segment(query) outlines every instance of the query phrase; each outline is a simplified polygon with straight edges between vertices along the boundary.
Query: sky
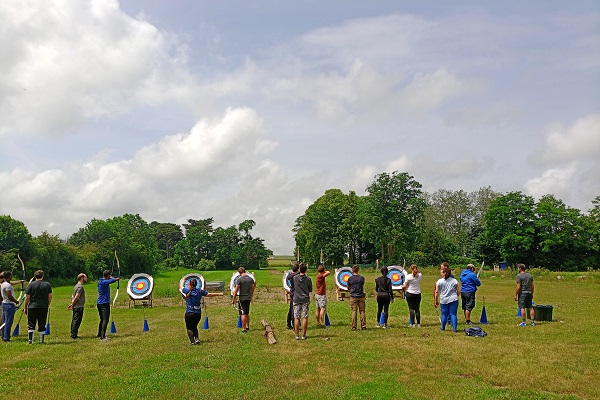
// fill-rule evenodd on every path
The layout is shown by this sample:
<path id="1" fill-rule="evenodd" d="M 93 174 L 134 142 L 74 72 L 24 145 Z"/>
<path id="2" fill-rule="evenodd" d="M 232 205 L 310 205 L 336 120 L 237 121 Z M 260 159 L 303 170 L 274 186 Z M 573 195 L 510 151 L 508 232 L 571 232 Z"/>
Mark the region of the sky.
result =
<path id="1" fill-rule="evenodd" d="M 520 191 L 537 199 L 548 193 L 585 213 L 600 193 L 600 2 L 594 1 L 435 2 L 346 0 L 253 1 L 147 0 L 22 0 L 0 3 L 0 214 L 22 221 L 34 237 L 45 231 L 65 239 L 93 219 L 108 219 L 128 213 L 140 215 L 145 221 L 184 223 L 189 219 L 214 218 L 214 226 L 229 227 L 250 218 L 257 223 L 253 230 L 275 254 L 293 254 L 293 228 L 295 220 L 329 188 L 361 194 L 380 172 L 408 172 L 430 193 L 440 189 L 473 191 L 488 186 L 499 192 Z"/>

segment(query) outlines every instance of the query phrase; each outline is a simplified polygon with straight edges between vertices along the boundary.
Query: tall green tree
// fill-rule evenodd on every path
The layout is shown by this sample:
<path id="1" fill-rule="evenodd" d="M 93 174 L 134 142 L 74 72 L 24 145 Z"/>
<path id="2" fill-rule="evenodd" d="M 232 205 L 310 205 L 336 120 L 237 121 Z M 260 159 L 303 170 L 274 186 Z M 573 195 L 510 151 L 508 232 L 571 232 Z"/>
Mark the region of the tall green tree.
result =
<path id="1" fill-rule="evenodd" d="M 388 264 L 402 259 L 403 255 L 415 250 L 420 236 L 420 228 L 426 206 L 424 195 L 421 189 L 422 185 L 406 172 L 399 173 L 395 170 L 392 174 L 384 173 L 375 176 L 375 181 L 367 187 L 367 195 L 359 210 L 359 220 L 362 227 L 362 237 L 381 249 L 381 261 Z"/>
<path id="2" fill-rule="evenodd" d="M 173 223 L 160 223 L 156 221 L 152 221 L 149 225 L 153 233 L 158 245 L 158 248 L 163 252 L 163 258 L 168 259 L 172 257 L 174 253 L 174 248 L 176 244 L 184 238 L 184 234 L 180 225 Z"/>
<path id="3" fill-rule="evenodd" d="M 0 252 L 10 253 L 8 256 L 11 261 L 15 259 L 18 252 L 22 258 L 27 259 L 32 257 L 34 251 L 33 238 L 32 236 L 23 222 L 16 220 L 7 215 L 0 215 Z"/>
<path id="4" fill-rule="evenodd" d="M 486 250 L 485 258 L 494 262 L 505 261 L 512 264 L 519 262 L 530 264 L 535 261 L 535 220 L 536 220 L 534 199 L 519 192 L 511 192 L 493 200 L 485 216 L 485 231 L 480 242 L 482 249 Z"/>

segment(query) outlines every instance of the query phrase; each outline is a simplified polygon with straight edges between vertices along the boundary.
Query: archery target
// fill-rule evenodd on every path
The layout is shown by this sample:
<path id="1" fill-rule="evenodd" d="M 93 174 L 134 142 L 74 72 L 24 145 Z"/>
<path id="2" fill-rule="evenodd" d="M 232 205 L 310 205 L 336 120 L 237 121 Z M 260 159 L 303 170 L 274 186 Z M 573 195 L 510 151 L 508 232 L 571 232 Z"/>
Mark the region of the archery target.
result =
<path id="1" fill-rule="evenodd" d="M 348 290 L 348 280 L 352 275 L 352 271 L 351 267 L 341 267 L 343 268 L 336 269 L 334 274 L 335 282 L 336 286 L 341 290 L 349 291 Z"/>
<path id="2" fill-rule="evenodd" d="M 405 281 L 405 274 L 404 276 L 405 271 L 402 266 L 388 266 L 388 272 L 387 276 L 391 281 L 393 290 L 401 290 L 403 285 Z"/>
<path id="3" fill-rule="evenodd" d="M 288 279 L 288 277 L 293 271 L 291 270 L 289 270 L 285 272 L 283 278 L 283 287 L 286 291 L 290 292 L 292 284 L 291 279 Z"/>
<path id="4" fill-rule="evenodd" d="M 179 286 L 180 292 L 183 288 L 187 288 L 189 283 L 191 279 L 196 279 L 197 284 L 196 288 L 204 290 L 205 288 L 205 283 L 204 279 L 202 275 L 197 273 L 191 273 L 182 277 L 180 281 Z"/>
<path id="5" fill-rule="evenodd" d="M 237 283 L 240 276 L 239 272 L 235 272 L 232 276 L 231 280 L 230 281 L 230 288 L 231 294 L 233 297 L 235 288 L 237 285 Z M 248 277 L 249 275 L 256 283 L 256 280 L 252 272 L 247 272 Z M 236 294 L 239 294 L 239 290 L 238 293 Z"/>
<path id="6" fill-rule="evenodd" d="M 153 278 L 149 275 L 141 273 L 139 274 L 134 274 L 129 280 L 127 286 L 127 292 L 132 300 L 141 300 L 145 299 L 150 296 L 153 290 Z"/>

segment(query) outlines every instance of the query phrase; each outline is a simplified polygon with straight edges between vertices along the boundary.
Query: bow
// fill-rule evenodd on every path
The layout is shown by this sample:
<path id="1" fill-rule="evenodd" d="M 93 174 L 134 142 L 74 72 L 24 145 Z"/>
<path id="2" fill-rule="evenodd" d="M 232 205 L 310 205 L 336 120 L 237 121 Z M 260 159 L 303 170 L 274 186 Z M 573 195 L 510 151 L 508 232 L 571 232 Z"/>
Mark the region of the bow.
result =
<path id="1" fill-rule="evenodd" d="M 25 290 L 24 282 L 26 278 L 26 274 L 25 265 L 20 256 L 18 252 L 17 257 L 21 264 L 22 268 L 21 290 L 21 292 L 17 300 L 17 303 L 19 303 L 22 297 Z"/>
<path id="2" fill-rule="evenodd" d="M 480 274 L 482 271 L 484 265 L 484 261 L 483 260 L 480 268 L 477 274 L 477 278 L 479 278 Z"/>
<path id="3" fill-rule="evenodd" d="M 118 280 L 117 283 L 117 287 L 112 305 L 114 308 L 119 292 L 120 284 L 120 280 Z M 114 251 L 114 255 L 116 262 L 118 270 L 118 278 L 120 278 L 121 271 L 120 270 L 120 265 L 116 250 Z"/>

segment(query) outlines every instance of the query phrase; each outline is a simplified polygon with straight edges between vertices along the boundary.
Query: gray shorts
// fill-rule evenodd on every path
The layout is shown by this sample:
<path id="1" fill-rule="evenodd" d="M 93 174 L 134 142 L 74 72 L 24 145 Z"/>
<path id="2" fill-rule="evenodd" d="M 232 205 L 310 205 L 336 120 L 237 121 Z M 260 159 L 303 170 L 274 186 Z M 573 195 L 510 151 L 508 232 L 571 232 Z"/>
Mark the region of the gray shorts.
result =
<path id="1" fill-rule="evenodd" d="M 311 303 L 294 303 L 294 308 L 293 310 L 294 318 L 308 318 L 309 308 L 309 304 Z"/>
<path id="2" fill-rule="evenodd" d="M 317 309 L 322 309 L 326 308 L 326 306 L 327 300 L 326 295 L 323 295 L 315 294 L 315 301 Z"/>
<path id="3" fill-rule="evenodd" d="M 523 309 L 528 308 L 533 308 L 532 299 L 533 296 L 531 292 L 523 292 L 519 294 L 518 299 L 518 304 L 519 308 Z"/>

